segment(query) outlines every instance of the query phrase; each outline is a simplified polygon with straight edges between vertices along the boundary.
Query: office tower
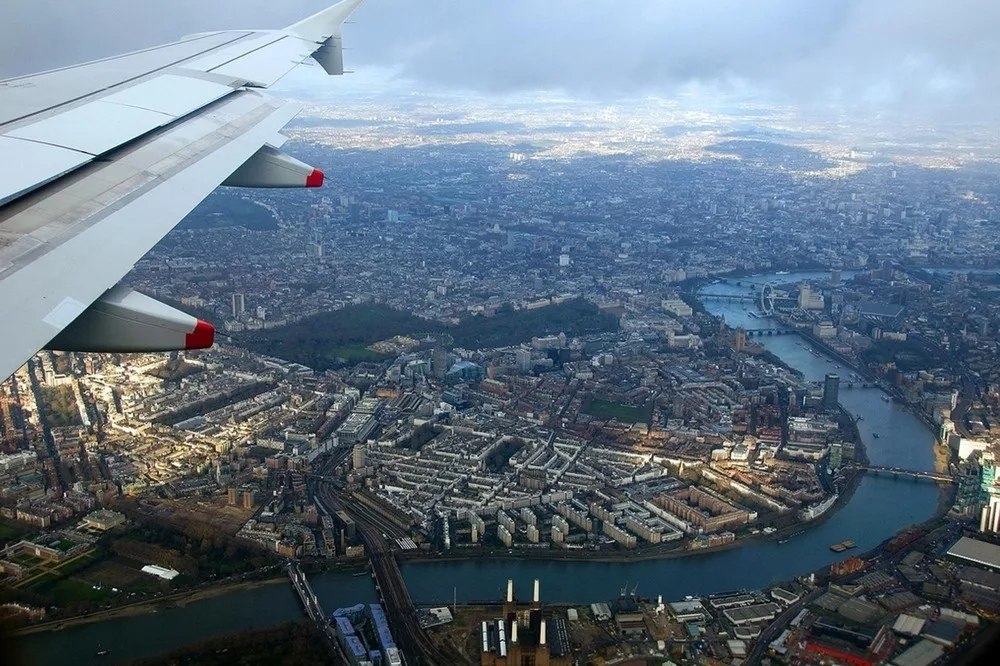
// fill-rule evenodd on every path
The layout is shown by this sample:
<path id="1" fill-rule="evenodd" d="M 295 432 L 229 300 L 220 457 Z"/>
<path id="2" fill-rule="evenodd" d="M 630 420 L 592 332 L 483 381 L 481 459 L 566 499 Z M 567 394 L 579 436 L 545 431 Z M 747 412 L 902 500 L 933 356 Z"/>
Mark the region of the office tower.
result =
<path id="1" fill-rule="evenodd" d="M 231 306 L 232 310 L 232 317 L 237 318 L 245 312 L 245 295 L 242 293 L 234 293 L 232 296 Z"/>
<path id="2" fill-rule="evenodd" d="M 532 364 L 531 351 L 526 349 L 519 349 L 515 351 L 516 365 L 519 371 L 525 373 L 530 372 L 532 368 Z"/>
<path id="3" fill-rule="evenodd" d="M 446 374 L 448 370 L 448 354 L 446 350 L 442 348 L 438 348 L 433 352 L 432 363 L 432 371 L 435 377 L 439 378 L 443 378 Z"/>
<path id="4" fill-rule="evenodd" d="M 831 410 L 837 409 L 839 398 L 839 375 L 830 373 L 825 376 L 822 403 L 824 409 Z"/>

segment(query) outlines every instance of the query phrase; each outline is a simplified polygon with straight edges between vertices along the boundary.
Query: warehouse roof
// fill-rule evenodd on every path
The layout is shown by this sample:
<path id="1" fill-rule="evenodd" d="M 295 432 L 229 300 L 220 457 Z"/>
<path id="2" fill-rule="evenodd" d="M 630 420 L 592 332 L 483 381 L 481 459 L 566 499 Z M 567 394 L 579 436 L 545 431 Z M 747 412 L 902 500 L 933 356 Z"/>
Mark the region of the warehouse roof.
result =
<path id="1" fill-rule="evenodd" d="M 995 569 L 1000 569 L 1000 546 L 967 537 L 961 537 L 948 551 L 948 555 L 967 561 Z"/>
<path id="2" fill-rule="evenodd" d="M 893 630 L 898 633 L 913 636 L 919 635 L 924 626 L 925 620 L 921 618 L 905 614 L 901 614 L 897 619 L 893 626 Z"/>
<path id="3" fill-rule="evenodd" d="M 745 607 L 728 609 L 723 611 L 723 615 L 733 624 L 742 624 L 750 622 L 757 622 L 773 618 L 780 612 L 781 608 L 779 605 L 772 603 L 764 603 Z"/>
<path id="4" fill-rule="evenodd" d="M 927 639 L 923 639 L 918 643 L 907 650 L 893 660 L 892 663 L 896 666 L 927 666 L 933 662 L 943 654 L 943 647 Z"/>

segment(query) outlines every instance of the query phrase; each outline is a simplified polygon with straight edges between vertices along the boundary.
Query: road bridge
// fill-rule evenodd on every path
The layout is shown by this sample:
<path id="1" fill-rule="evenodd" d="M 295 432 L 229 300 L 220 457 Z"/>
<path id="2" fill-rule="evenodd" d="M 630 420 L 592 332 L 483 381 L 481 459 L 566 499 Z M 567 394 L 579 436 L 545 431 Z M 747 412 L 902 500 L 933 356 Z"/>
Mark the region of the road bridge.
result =
<path id="1" fill-rule="evenodd" d="M 950 474 L 931 471 L 924 471 L 910 470 L 896 467 L 871 465 L 850 465 L 851 468 L 881 476 L 890 476 L 894 478 L 910 478 L 915 481 L 926 480 L 943 483 L 955 483 L 955 478 Z"/>

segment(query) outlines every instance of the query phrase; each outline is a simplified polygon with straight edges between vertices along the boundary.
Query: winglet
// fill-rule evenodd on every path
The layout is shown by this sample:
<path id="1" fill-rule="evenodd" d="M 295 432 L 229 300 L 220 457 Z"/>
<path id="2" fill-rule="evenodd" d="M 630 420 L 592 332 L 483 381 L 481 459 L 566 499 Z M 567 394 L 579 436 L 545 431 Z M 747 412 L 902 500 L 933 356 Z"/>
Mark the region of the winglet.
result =
<path id="1" fill-rule="evenodd" d="M 340 0 L 342 1 L 311 16 L 289 26 L 285 31 L 306 39 L 319 43 L 339 34 L 341 25 L 364 0 Z"/>

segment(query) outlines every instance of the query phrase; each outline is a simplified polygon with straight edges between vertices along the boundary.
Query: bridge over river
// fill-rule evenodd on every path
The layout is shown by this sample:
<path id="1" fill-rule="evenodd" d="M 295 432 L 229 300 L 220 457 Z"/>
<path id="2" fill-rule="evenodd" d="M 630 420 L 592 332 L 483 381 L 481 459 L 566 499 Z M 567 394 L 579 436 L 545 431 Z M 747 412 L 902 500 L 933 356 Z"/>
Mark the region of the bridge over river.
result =
<path id="1" fill-rule="evenodd" d="M 931 471 L 920 471 L 888 466 L 868 465 L 850 465 L 851 468 L 859 470 L 879 476 L 890 476 L 894 478 L 910 478 L 915 481 L 927 480 L 942 483 L 955 483 L 955 478 L 950 474 Z"/>

